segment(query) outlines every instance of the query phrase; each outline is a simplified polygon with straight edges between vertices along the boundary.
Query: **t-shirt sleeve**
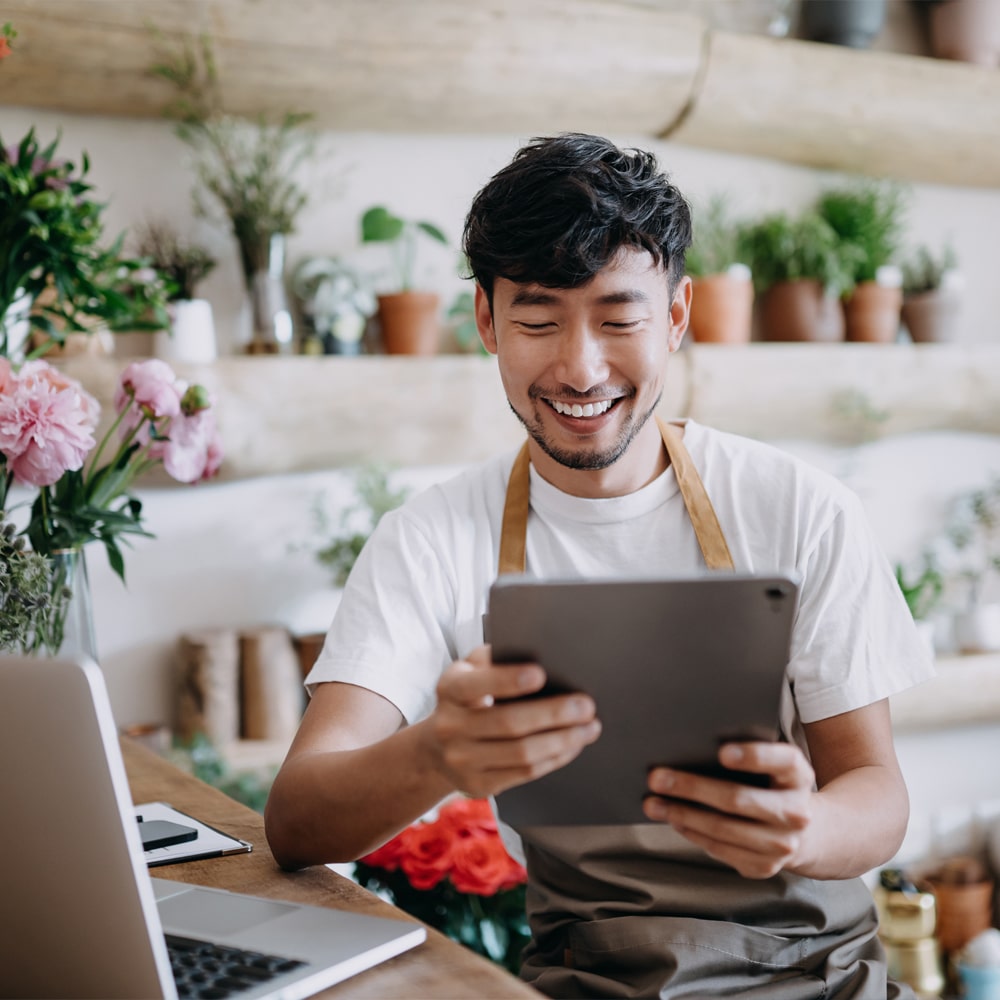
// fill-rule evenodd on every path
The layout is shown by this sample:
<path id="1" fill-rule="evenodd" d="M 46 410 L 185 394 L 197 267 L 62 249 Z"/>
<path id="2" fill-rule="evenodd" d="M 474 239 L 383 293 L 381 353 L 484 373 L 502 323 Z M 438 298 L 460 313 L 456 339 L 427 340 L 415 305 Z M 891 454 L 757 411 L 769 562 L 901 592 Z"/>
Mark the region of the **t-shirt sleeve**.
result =
<path id="1" fill-rule="evenodd" d="M 434 706 L 437 678 L 456 655 L 448 646 L 444 624 L 447 608 L 454 606 L 450 586 L 439 552 L 414 521 L 399 510 L 385 514 L 362 550 L 352 570 L 322 650 L 305 683 L 310 695 L 319 683 L 336 681 L 353 684 L 374 691 L 394 704 L 410 724 L 427 715 Z"/>
<path id="2" fill-rule="evenodd" d="M 929 650 L 920 637 L 885 554 L 879 546 L 858 498 L 846 492 L 812 550 L 803 554 L 800 570 L 802 586 L 792 642 L 789 679 L 801 722 L 810 723 L 874 703 L 933 676 L 935 670 Z"/>

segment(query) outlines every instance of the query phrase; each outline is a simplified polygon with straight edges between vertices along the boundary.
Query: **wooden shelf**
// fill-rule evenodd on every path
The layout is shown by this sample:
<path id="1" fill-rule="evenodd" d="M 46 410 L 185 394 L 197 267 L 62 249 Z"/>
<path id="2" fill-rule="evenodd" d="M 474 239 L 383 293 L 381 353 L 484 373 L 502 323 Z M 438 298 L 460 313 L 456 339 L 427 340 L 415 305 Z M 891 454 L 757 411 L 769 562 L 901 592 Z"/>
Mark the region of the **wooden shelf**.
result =
<path id="1" fill-rule="evenodd" d="M 891 705 L 894 730 L 901 732 L 982 723 L 1000 724 L 1000 653 L 940 656 L 937 661 L 937 676 L 892 698 Z"/>
<path id="2" fill-rule="evenodd" d="M 150 23 L 170 42 L 204 33 L 213 39 L 226 109 L 237 114 L 311 111 L 322 129 L 529 135 L 574 130 L 661 137 L 692 146 L 757 155 L 812 166 L 944 184 L 1000 187 L 1000 72 L 916 56 L 717 31 L 701 16 L 659 5 L 609 0 L 348 0 L 284 4 L 280 13 L 256 0 L 46 0 L 8 0 L 4 14 L 18 29 L 17 55 L 0 66 L 4 104 L 92 114 L 158 117 L 173 95 L 169 85 L 147 73 L 158 57 Z"/>

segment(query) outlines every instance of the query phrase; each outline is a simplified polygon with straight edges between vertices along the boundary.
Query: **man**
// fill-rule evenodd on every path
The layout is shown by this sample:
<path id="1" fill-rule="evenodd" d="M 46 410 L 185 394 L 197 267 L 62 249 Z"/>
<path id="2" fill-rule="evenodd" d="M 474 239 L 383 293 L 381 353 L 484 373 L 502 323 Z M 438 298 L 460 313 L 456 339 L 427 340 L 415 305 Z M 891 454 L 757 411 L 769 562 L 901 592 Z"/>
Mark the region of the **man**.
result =
<path id="1" fill-rule="evenodd" d="M 507 399 L 530 436 L 522 457 L 502 456 L 429 491 L 383 519 L 355 566 L 323 653 L 308 679 L 313 698 L 267 804 L 267 837 L 284 867 L 354 859 L 374 849 L 451 793 L 487 796 L 560 768 L 601 735 L 594 704 L 585 694 L 518 700 L 544 686 L 544 665 L 493 666 L 481 632 L 488 591 L 499 570 L 525 568 L 536 576 L 676 575 L 709 565 L 759 573 L 795 569 L 802 581 L 782 716 L 784 742 L 727 745 L 719 762 L 768 777 L 766 789 L 658 768 L 649 774 L 648 825 L 544 829 L 523 838 L 504 830 L 510 850 L 527 858 L 532 936 L 522 975 L 548 995 L 883 999 L 904 994 L 887 981 L 870 895 L 857 877 L 893 857 L 905 830 L 909 804 L 892 743 L 887 697 L 931 673 L 901 594 L 853 496 L 836 481 L 765 445 L 684 422 L 671 429 L 654 418 L 670 354 L 679 349 L 687 324 L 692 288 L 683 266 L 692 231 L 688 207 L 648 153 L 623 151 L 597 136 L 567 135 L 531 142 L 477 194 L 466 223 L 464 245 L 476 283 L 476 320 L 485 347 L 496 355 Z M 503 525 L 505 501 L 519 492 L 530 497 L 530 513 Z M 695 484 L 673 471 L 693 463 Z"/>

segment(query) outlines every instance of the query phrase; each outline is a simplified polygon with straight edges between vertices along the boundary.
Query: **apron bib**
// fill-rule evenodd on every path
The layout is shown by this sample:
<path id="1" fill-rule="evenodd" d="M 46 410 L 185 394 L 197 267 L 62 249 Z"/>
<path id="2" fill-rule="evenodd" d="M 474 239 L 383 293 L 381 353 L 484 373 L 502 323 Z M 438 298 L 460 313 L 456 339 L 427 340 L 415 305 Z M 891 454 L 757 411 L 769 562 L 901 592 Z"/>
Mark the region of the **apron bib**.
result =
<path id="1" fill-rule="evenodd" d="M 912 992 L 887 981 L 873 897 L 860 879 L 818 881 L 784 872 L 765 880 L 748 880 L 689 845 L 678 849 L 678 836 L 667 827 L 652 823 L 623 826 L 530 828 L 521 831 L 528 873 L 527 909 L 532 935 L 520 976 L 550 997 L 657 997 L 668 1000 L 736 996 L 750 1000 L 876 1000 L 912 997 Z M 733 561 L 719 522 L 677 427 L 658 421 L 663 441 L 708 569 L 733 570 Z M 527 442 L 515 460 L 508 485 L 500 543 L 498 574 L 525 572 L 530 480 Z"/>

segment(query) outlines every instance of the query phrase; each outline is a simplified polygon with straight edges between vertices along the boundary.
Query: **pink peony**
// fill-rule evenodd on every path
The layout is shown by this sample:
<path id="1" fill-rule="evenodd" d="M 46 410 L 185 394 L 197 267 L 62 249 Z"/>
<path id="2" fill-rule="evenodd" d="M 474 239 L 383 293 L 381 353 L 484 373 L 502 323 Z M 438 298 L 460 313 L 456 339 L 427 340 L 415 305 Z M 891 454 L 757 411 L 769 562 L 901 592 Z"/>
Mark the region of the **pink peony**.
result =
<path id="1" fill-rule="evenodd" d="M 217 472 L 222 460 L 222 449 L 212 410 L 199 410 L 192 415 L 180 414 L 170 422 L 166 440 L 154 442 L 150 455 L 161 458 L 168 475 L 181 482 L 190 483 L 209 478 Z"/>
<path id="2" fill-rule="evenodd" d="M 114 398 L 115 411 L 121 415 L 134 403 L 140 412 L 129 413 L 123 421 L 123 429 L 126 433 L 137 425 L 144 416 L 157 420 L 167 417 L 174 417 L 180 412 L 181 392 L 175 374 L 168 364 L 158 359 L 131 362 L 123 371 Z"/>
<path id="3" fill-rule="evenodd" d="M 77 384 L 56 373 L 45 362 L 35 362 L 19 376 L 11 377 L 10 372 L 0 373 L 4 383 L 0 395 L 0 450 L 6 458 L 8 467 L 18 481 L 36 487 L 48 486 L 57 482 L 66 471 L 80 469 L 95 443 L 94 432 L 99 414 L 98 403 Z"/>

